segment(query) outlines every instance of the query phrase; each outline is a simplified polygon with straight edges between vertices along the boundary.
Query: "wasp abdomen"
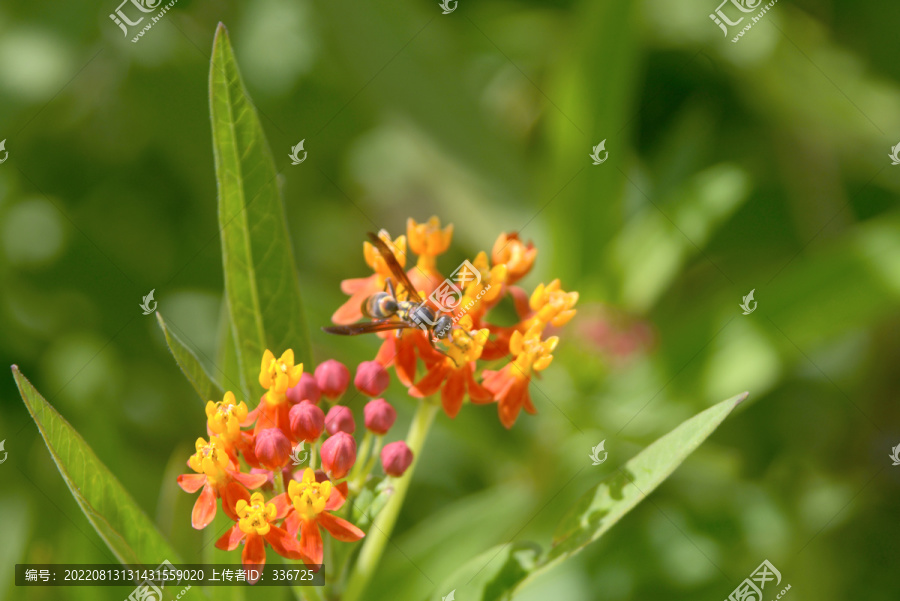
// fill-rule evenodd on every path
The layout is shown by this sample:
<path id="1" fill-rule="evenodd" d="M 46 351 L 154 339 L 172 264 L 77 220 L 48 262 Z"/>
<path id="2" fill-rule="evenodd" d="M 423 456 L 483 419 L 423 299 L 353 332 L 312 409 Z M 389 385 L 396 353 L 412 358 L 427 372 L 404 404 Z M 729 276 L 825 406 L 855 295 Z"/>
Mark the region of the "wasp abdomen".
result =
<path id="1" fill-rule="evenodd" d="M 389 318 L 396 314 L 398 307 L 396 299 L 387 292 L 379 292 L 368 297 L 362 304 L 362 311 L 365 316 L 374 319 L 384 319 Z"/>

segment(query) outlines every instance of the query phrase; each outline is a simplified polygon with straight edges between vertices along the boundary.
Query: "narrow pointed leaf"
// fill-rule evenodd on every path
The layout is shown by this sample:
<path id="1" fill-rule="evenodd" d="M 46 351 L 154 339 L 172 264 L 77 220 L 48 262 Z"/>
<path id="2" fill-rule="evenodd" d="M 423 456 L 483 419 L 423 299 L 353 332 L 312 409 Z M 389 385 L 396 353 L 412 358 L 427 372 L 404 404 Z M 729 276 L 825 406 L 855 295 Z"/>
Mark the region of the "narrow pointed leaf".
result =
<path id="1" fill-rule="evenodd" d="M 255 388 L 263 353 L 268 347 L 277 355 L 292 347 L 299 362 L 309 362 L 311 358 L 309 336 L 304 319 L 300 290 L 273 158 L 257 113 L 243 84 L 225 27 L 220 24 L 215 37 L 210 74 L 210 95 L 213 141 L 218 189 L 218 213 L 221 236 L 226 295 L 241 374 L 243 392 L 248 397 Z"/>
<path id="2" fill-rule="evenodd" d="M 161 315 L 157 312 L 157 320 L 165 336 L 167 344 L 177 364 L 198 394 L 202 405 L 210 400 L 217 401 L 223 398 L 224 392 L 221 386 L 209 375 L 193 352 L 168 326 Z"/>
<path id="3" fill-rule="evenodd" d="M 65 482 L 88 519 L 115 556 L 124 564 L 157 564 L 166 559 L 177 565 L 181 560 L 149 518 L 71 425 L 41 396 L 17 367 L 13 366 L 12 371 L 21 396 Z"/>
<path id="4" fill-rule="evenodd" d="M 441 585 L 444 592 L 454 589 L 460 598 L 494 601 L 511 598 L 529 580 L 577 553 L 598 539 L 656 488 L 704 441 L 709 437 L 739 403 L 747 397 L 749 393 L 743 393 L 718 404 L 692 417 L 633 457 L 612 477 L 588 490 L 563 518 L 557 529 L 551 549 L 542 558 L 535 546 L 525 542 L 513 542 L 497 546 L 468 562 Z"/>

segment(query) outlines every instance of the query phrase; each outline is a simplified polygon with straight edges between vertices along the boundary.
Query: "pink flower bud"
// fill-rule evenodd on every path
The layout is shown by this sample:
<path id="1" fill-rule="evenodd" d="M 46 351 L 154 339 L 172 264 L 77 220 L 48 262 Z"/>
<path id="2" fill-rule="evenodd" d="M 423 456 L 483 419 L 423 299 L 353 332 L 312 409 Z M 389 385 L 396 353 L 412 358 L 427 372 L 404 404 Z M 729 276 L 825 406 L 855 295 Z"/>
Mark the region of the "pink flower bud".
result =
<path id="1" fill-rule="evenodd" d="M 324 396 L 330 400 L 334 400 L 340 397 L 349 385 L 350 375 L 348 368 L 341 363 L 332 359 L 330 359 L 318 365 L 315 371 L 315 377 L 318 387 Z"/>
<path id="2" fill-rule="evenodd" d="M 324 411 L 309 400 L 305 400 L 291 407 L 289 414 L 289 419 L 291 432 L 296 439 L 311 443 L 318 439 L 324 430 L 325 416 Z"/>
<path id="3" fill-rule="evenodd" d="M 333 435 L 339 432 L 344 432 L 349 434 L 353 434 L 355 430 L 355 423 L 352 412 L 348 407 L 341 405 L 334 405 L 328 412 L 325 418 L 325 428 L 329 435 Z"/>
<path id="4" fill-rule="evenodd" d="M 393 425 L 397 416 L 396 410 L 384 399 L 374 399 L 364 406 L 365 427 L 372 432 L 379 435 L 385 435 Z"/>
<path id="5" fill-rule="evenodd" d="M 304 400 L 307 400 L 314 404 L 318 403 L 321 397 L 321 392 L 314 376 L 307 372 L 303 372 L 297 385 L 288 389 L 286 395 L 289 402 L 296 404 Z"/>
<path id="6" fill-rule="evenodd" d="M 381 461 L 384 472 L 388 475 L 395 477 L 400 477 L 409 467 L 413 460 L 413 454 L 405 442 L 401 440 L 385 445 L 381 452 Z"/>
<path id="7" fill-rule="evenodd" d="M 330 472 L 332 478 L 337 479 L 343 478 L 349 472 L 356 460 L 356 443 L 353 437 L 349 434 L 345 432 L 339 432 L 325 440 L 321 447 L 321 455 L 322 465 L 326 472 Z"/>
<path id="8" fill-rule="evenodd" d="M 366 361 L 359 364 L 354 380 L 354 384 L 359 391 L 370 397 L 376 397 L 380 395 L 388 388 L 390 381 L 389 374 L 382 364 L 376 361 Z"/>
<path id="9" fill-rule="evenodd" d="M 257 459 L 262 466 L 269 470 L 275 470 L 280 468 L 287 464 L 292 450 L 291 444 L 287 437 L 277 428 L 270 428 L 259 431 L 256 435 L 255 448 L 255 454 Z"/>

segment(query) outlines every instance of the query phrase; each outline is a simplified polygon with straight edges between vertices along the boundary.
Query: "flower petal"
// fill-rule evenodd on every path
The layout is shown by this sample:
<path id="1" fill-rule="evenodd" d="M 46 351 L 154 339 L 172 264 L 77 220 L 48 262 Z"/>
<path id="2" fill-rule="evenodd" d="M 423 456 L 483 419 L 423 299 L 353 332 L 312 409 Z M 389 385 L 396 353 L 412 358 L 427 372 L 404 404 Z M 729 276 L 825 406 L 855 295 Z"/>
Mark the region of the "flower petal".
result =
<path id="1" fill-rule="evenodd" d="M 237 524 L 236 524 L 231 528 L 221 537 L 216 541 L 215 546 L 219 549 L 225 551 L 231 551 L 235 549 L 243 539 L 245 535 Z"/>
<path id="2" fill-rule="evenodd" d="M 177 483 L 186 493 L 194 493 L 202 487 L 207 481 L 205 474 L 182 474 L 177 477 Z"/>
<path id="3" fill-rule="evenodd" d="M 442 405 L 446 414 L 451 418 L 455 418 L 462 406 L 466 388 L 466 367 L 461 370 L 455 369 L 451 371 L 441 392 L 441 397 Z"/>
<path id="4" fill-rule="evenodd" d="M 344 519 L 335 516 L 327 512 L 322 512 L 317 517 L 318 524 L 325 528 L 335 539 L 344 542 L 352 542 L 362 538 L 366 535 L 362 530 Z"/>
<path id="5" fill-rule="evenodd" d="M 239 501 L 249 502 L 251 496 L 247 490 L 241 485 L 236 482 L 231 482 L 219 490 L 219 494 L 222 498 L 222 506 L 224 513 L 237 522 L 238 518 L 236 511 L 236 507 Z"/>
<path id="6" fill-rule="evenodd" d="M 268 533 L 265 535 L 265 539 L 275 551 L 285 558 L 297 560 L 304 559 L 309 559 L 304 557 L 298 541 L 287 532 L 276 526 L 271 526 Z M 314 563 L 310 560 L 309 563 Z"/>
<path id="7" fill-rule="evenodd" d="M 300 539 L 300 545 L 302 553 L 314 564 L 321 564 L 323 557 L 323 543 L 318 525 L 315 520 L 301 520 Z"/>
<path id="8" fill-rule="evenodd" d="M 203 488 L 203 490 L 195 503 L 192 512 L 192 526 L 199 530 L 204 528 L 211 523 L 215 516 L 217 503 L 216 502 L 216 495 L 214 489 L 207 483 Z"/>
<path id="9" fill-rule="evenodd" d="M 288 512 L 292 509 L 292 503 L 287 493 L 283 493 L 276 496 L 270 501 L 276 507 L 276 514 L 275 519 L 282 519 L 286 517 Z"/>
<path id="10" fill-rule="evenodd" d="M 252 473 L 244 473 L 235 471 L 231 474 L 233 479 L 251 490 L 256 489 L 265 484 L 268 479 L 268 474 Z"/>
<path id="11" fill-rule="evenodd" d="M 266 563 L 265 542 L 261 535 L 253 533 L 247 535 L 246 541 L 242 555 L 242 563 L 247 573 L 247 581 L 252 584 L 259 578 L 252 578 L 250 570 L 255 569 L 261 572 L 258 568 L 262 568 Z"/>

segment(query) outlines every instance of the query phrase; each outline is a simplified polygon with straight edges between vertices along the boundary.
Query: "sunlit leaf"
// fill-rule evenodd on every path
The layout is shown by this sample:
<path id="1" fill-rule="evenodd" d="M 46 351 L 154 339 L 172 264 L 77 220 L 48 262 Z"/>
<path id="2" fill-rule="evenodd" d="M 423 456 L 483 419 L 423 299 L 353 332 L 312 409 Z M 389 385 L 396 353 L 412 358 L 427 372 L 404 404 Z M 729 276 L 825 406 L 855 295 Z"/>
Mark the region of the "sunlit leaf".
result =
<path id="1" fill-rule="evenodd" d="M 689 419 L 642 451 L 623 466 L 616 475 L 588 490 L 560 522 L 555 535 L 552 548 L 542 558 L 536 547 L 528 543 L 516 542 L 500 545 L 471 560 L 444 582 L 442 596 L 454 588 L 459 598 L 493 601 L 511 598 L 525 582 L 577 553 L 589 544 L 597 540 L 665 480 L 704 440 L 709 437 L 739 403 L 747 397 L 748 393 L 743 393 L 718 404 Z"/>
<path id="2" fill-rule="evenodd" d="M 52 408 L 17 368 L 13 365 L 13 374 L 23 400 L 67 485 L 88 519 L 113 553 L 124 564 L 158 564 L 165 560 L 178 564 L 179 557 L 148 517 L 70 424 Z"/>
<path id="3" fill-rule="evenodd" d="M 218 186 L 218 215 L 221 235 L 226 295 L 241 374 L 242 390 L 248 399 L 258 376 L 261 357 L 267 347 L 278 355 L 288 348 L 293 348 L 298 362 L 310 362 L 311 353 L 298 280 L 273 158 L 255 109 L 243 84 L 225 27 L 221 24 L 216 32 L 210 75 L 210 98 L 215 161 Z"/>
<path id="4" fill-rule="evenodd" d="M 191 349 L 169 328 L 161 315 L 157 312 L 157 320 L 165 336 L 167 344 L 177 364 L 198 394 L 201 402 L 205 405 L 210 400 L 217 401 L 222 399 L 224 392 L 221 386 L 208 374 Z"/>

